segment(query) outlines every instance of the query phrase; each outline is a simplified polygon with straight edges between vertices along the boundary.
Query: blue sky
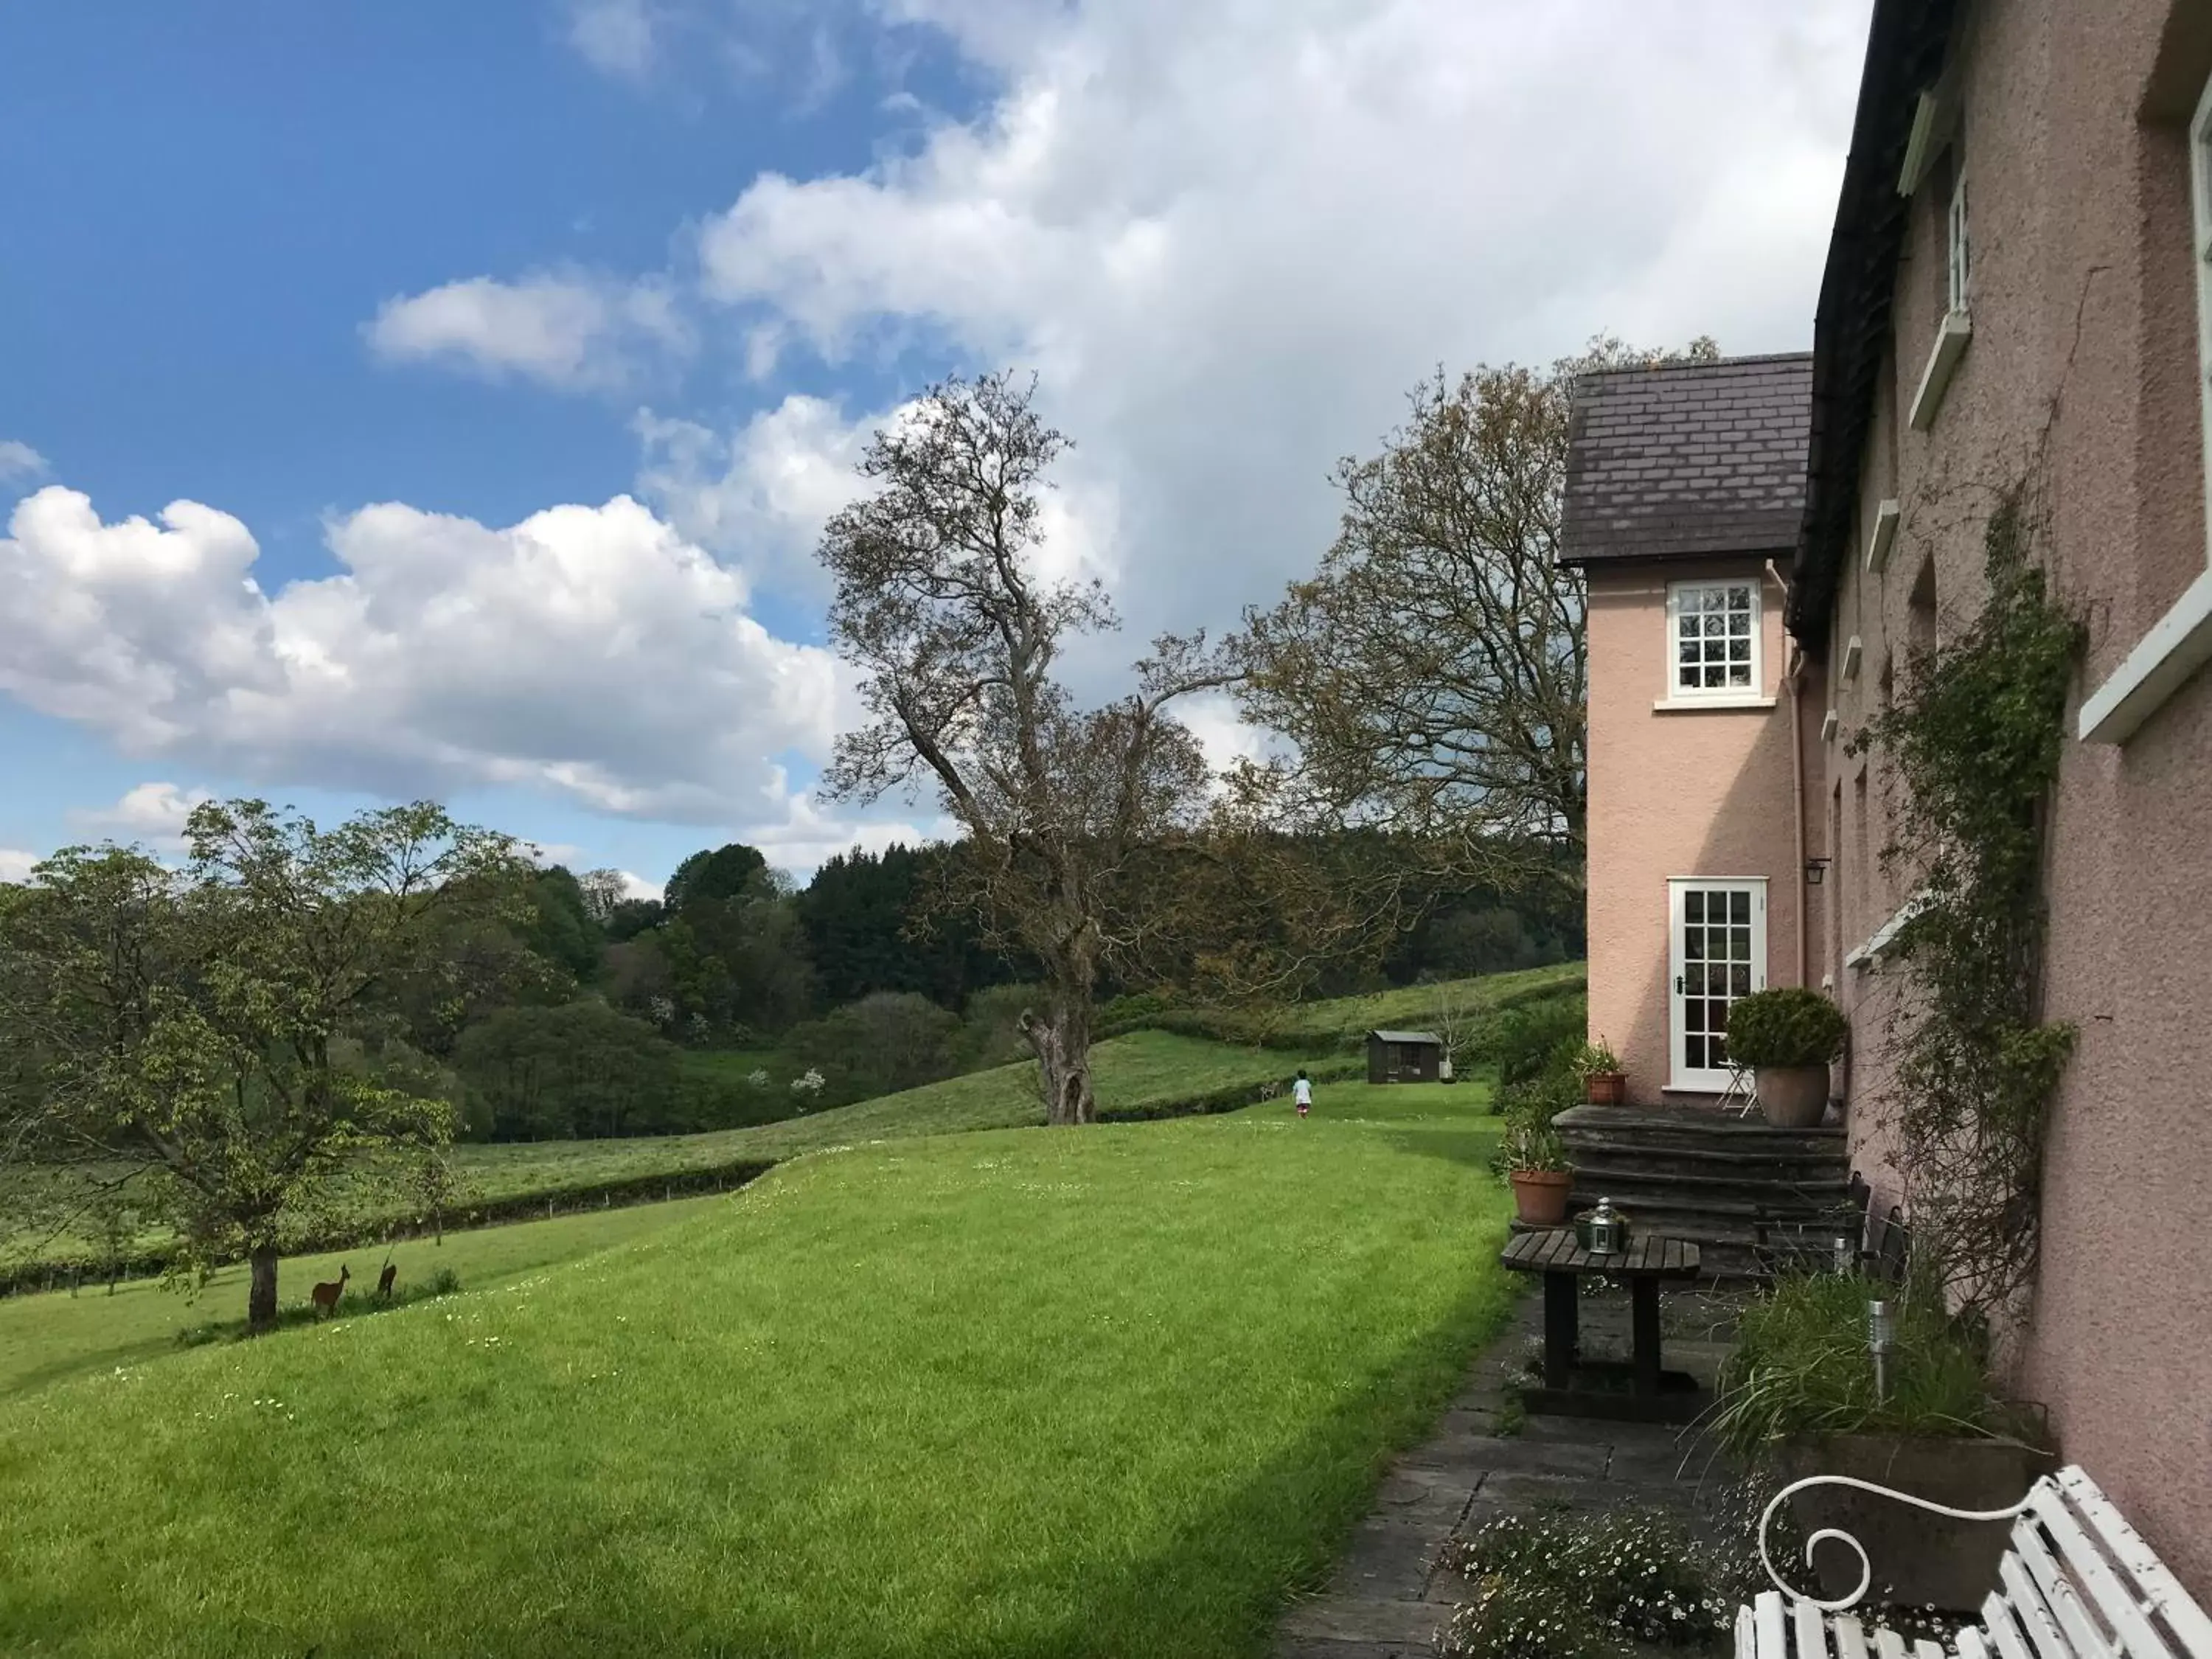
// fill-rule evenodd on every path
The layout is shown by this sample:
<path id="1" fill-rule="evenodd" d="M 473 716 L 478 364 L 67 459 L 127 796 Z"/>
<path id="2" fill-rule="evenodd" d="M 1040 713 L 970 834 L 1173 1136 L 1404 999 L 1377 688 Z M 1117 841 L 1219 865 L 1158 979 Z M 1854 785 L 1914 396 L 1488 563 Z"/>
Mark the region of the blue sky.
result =
<path id="1" fill-rule="evenodd" d="M 1010 0 L 622 0 L 328 8 L 212 3 L 0 8 L 0 546 L 1 864 L 88 835 L 164 836 L 195 793 L 255 791 L 325 812 L 392 794 L 433 793 L 572 858 L 659 879 L 689 849 L 739 835 L 801 871 L 838 846 L 933 827 L 928 801 L 857 811 L 807 792 L 850 695 L 821 646 L 822 591 L 806 556 L 868 430 L 945 368 L 1030 366 L 1078 448 L 1062 479 L 1053 558 L 1107 578 L 1135 635 L 1077 653 L 1072 672 L 1094 694 L 1158 628 L 1224 623 L 1313 564 L 1333 521 L 1327 467 L 1389 428 L 1405 387 L 1434 363 L 1556 356 L 1599 329 L 1760 351 L 1805 342 L 1865 21 L 1861 0 L 1778 19 L 1751 2 L 1662 6 L 1628 27 L 1597 3 L 1547 11 L 1459 0 L 1103 5 Z M 1586 129 L 1552 136 L 1559 100 L 1576 88 Z M 1219 750 L 1246 742 L 1218 708 L 1200 727 Z"/>

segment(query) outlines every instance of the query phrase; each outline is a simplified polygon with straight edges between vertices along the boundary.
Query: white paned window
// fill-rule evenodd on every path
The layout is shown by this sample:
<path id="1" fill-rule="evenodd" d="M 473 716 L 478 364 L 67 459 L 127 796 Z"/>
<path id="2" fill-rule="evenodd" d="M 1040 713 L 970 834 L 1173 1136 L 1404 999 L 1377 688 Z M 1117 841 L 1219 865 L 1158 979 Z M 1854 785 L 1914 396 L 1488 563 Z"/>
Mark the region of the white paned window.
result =
<path id="1" fill-rule="evenodd" d="M 2170 697 L 2212 660 L 2212 561 L 2081 704 L 2077 730 L 2085 740 L 2124 744 Z M 2207 481 L 2209 507 L 2212 505 L 2212 81 L 2207 81 L 2189 128 L 2190 182 L 2197 289 L 2201 442 Z"/>
<path id="2" fill-rule="evenodd" d="M 1760 690 L 1760 602 L 1758 581 L 1749 578 L 1723 582 L 1672 584 L 1668 592 L 1670 665 L 1669 696 L 1673 701 L 1757 697 Z"/>
<path id="3" fill-rule="evenodd" d="M 1954 149 L 1954 184 L 1947 221 L 1948 311 L 1959 315 L 1967 313 L 1971 272 L 1971 250 L 1967 204 L 1967 182 L 1961 153 Z"/>

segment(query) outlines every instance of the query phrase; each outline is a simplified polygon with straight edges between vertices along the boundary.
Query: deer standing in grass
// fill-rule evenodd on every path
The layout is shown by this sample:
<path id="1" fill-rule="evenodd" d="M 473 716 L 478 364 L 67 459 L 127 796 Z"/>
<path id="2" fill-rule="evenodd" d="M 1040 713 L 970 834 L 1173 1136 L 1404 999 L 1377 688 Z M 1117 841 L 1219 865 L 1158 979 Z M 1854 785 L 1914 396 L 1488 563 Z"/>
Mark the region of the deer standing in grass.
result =
<path id="1" fill-rule="evenodd" d="M 349 1266 L 343 1264 L 339 1280 L 316 1284 L 313 1288 L 312 1296 L 313 1306 L 322 1315 L 334 1316 L 337 1305 L 349 1276 Z"/>
<path id="2" fill-rule="evenodd" d="M 377 1286 L 376 1295 L 380 1300 L 388 1300 L 392 1293 L 396 1278 L 396 1263 L 388 1261 L 383 1267 Z"/>

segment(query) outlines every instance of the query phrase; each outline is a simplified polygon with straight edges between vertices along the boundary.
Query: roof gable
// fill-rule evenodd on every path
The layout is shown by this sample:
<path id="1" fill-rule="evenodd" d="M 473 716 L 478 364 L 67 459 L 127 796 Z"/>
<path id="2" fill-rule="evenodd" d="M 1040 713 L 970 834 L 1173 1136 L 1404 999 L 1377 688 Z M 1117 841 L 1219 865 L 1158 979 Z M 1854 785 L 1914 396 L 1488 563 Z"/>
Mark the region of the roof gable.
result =
<path id="1" fill-rule="evenodd" d="M 1573 400 L 1562 526 L 1562 561 L 1570 564 L 1721 553 L 1782 553 L 1795 550 L 1802 517 L 1812 377 L 1811 353 L 1590 373 L 1579 379 Z"/>

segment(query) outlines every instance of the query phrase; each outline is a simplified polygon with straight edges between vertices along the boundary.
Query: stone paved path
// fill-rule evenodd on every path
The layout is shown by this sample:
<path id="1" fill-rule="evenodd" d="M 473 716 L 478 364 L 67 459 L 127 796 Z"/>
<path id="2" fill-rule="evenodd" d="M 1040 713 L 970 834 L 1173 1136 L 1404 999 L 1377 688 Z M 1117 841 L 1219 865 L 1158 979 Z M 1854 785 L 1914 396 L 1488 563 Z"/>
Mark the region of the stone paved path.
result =
<path id="1" fill-rule="evenodd" d="M 1505 1514 L 1555 1507 L 1589 1512 L 1628 1504 L 1661 1508 L 1695 1523 L 1697 1497 L 1719 1478 L 1705 1444 L 1673 1429 L 1550 1416 L 1528 1417 L 1515 1430 L 1506 1403 L 1508 1386 L 1521 1372 L 1540 1333 L 1541 1297 L 1524 1297 L 1515 1322 L 1475 1363 L 1431 1440 L 1401 1458 L 1381 1486 L 1374 1510 L 1355 1532 L 1327 1590 L 1292 1608 L 1279 1631 L 1275 1659 L 1408 1659 L 1436 1654 L 1435 1637 L 1471 1592 L 1465 1582 L 1435 1564 L 1438 1548 L 1455 1533 Z M 1711 1379 L 1727 1347 L 1733 1304 L 1685 1294 L 1666 1301 L 1667 1364 Z M 1582 1319 L 1586 1352 L 1626 1354 L 1626 1296 L 1617 1292 L 1584 1300 Z"/>

